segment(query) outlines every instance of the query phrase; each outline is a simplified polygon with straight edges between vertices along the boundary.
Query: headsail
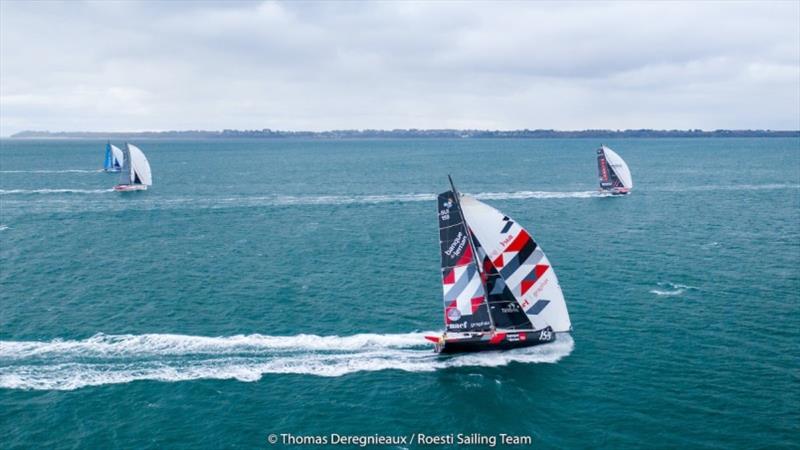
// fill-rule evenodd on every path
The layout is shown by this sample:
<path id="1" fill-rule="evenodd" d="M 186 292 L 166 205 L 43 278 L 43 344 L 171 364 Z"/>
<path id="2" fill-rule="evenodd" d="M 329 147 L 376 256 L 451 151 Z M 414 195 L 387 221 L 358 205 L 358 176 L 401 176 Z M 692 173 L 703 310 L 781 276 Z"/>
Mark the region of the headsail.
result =
<path id="1" fill-rule="evenodd" d="M 459 203 L 453 191 L 448 191 L 439 195 L 437 201 L 439 221 L 442 277 L 443 287 L 445 322 L 447 331 L 488 331 L 492 329 L 492 324 L 488 311 L 484 286 L 479 269 L 475 261 L 473 246 L 465 224 Z"/>
<path id="2" fill-rule="evenodd" d="M 124 157 L 123 153 L 121 149 L 112 144 L 109 144 L 111 152 L 111 168 L 118 169 L 122 166 Z"/>
<path id="3" fill-rule="evenodd" d="M 511 219 L 495 209 L 469 196 L 461 196 L 460 204 L 466 221 L 469 225 L 471 231 L 481 244 L 491 264 L 500 275 L 506 287 L 516 300 L 536 330 L 550 326 L 555 332 L 568 331 L 572 328 L 565 301 L 555 273 L 544 253 L 525 229 Z"/>
<path id="4" fill-rule="evenodd" d="M 624 161 L 618 154 L 608 147 L 603 145 L 597 151 L 599 176 L 601 189 L 626 188 L 630 190 L 633 186 L 631 174 L 627 165 Z"/>
<path id="5" fill-rule="evenodd" d="M 483 273 L 487 295 L 489 310 L 494 326 L 499 329 L 511 330 L 515 329 L 526 330 L 533 329 L 533 326 L 502 277 L 494 266 L 478 240 L 473 233 L 473 241 L 483 268 Z"/>
<path id="6" fill-rule="evenodd" d="M 148 186 L 152 185 L 152 179 L 149 162 L 141 150 L 134 145 L 126 143 L 127 154 L 130 155 L 131 164 L 131 179 L 130 184 L 142 184 Z"/>

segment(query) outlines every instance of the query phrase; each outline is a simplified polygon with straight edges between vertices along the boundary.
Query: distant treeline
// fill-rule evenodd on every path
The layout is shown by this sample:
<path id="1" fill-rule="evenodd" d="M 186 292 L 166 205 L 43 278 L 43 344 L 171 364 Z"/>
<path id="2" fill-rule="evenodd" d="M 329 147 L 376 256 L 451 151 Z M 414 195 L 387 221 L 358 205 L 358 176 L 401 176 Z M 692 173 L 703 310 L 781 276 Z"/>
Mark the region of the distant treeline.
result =
<path id="1" fill-rule="evenodd" d="M 614 130 L 594 129 L 574 131 L 566 131 L 546 129 L 528 130 L 466 130 L 450 129 L 336 130 L 315 132 L 311 131 L 286 131 L 266 129 L 258 130 L 238 130 L 226 129 L 221 131 L 190 130 L 182 131 L 111 132 L 71 132 L 25 131 L 14 134 L 10 138 L 74 138 L 97 139 L 198 139 L 217 138 L 314 139 L 352 139 L 375 138 L 379 139 L 400 138 L 519 138 L 530 139 L 553 138 L 672 138 L 697 137 L 800 137 L 800 130 L 721 130 L 706 131 L 698 129 L 688 130 L 664 130 L 642 129 Z"/>

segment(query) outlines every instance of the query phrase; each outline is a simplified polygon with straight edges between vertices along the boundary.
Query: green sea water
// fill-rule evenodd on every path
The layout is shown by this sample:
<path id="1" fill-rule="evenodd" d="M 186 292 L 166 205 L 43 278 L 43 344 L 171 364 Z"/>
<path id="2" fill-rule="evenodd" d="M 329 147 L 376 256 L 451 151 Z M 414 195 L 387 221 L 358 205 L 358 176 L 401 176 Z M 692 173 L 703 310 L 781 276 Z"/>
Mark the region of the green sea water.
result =
<path id="1" fill-rule="evenodd" d="M 610 199 L 598 196 L 594 140 L 232 140 L 136 142 L 151 160 L 154 184 L 148 192 L 121 194 L 110 191 L 117 176 L 100 172 L 105 142 L 73 140 L 0 140 L 0 448 L 271 448 L 269 434 L 317 435 L 508 434 L 531 436 L 534 448 L 799 448 L 800 428 L 800 139 L 686 139 L 629 139 L 605 142 L 630 164 L 635 184 L 633 195 Z M 508 214 L 527 228 L 549 256 L 567 299 L 574 331 L 553 344 L 528 349 L 442 358 L 434 355 L 422 336 L 443 327 L 435 194 L 448 189 L 446 174 L 452 174 L 457 186 Z M 456 448 L 449 444 L 424 448 Z"/>

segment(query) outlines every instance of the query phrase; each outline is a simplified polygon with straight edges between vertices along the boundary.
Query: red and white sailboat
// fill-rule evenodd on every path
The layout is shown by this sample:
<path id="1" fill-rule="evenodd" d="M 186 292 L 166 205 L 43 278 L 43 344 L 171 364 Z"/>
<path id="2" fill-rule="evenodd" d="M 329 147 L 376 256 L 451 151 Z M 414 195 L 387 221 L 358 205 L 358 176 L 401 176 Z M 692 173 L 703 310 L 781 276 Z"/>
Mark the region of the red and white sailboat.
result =
<path id="1" fill-rule="evenodd" d="M 152 185 L 152 177 L 149 163 L 143 152 L 139 148 L 132 144 L 126 143 L 122 151 L 124 158 L 123 164 L 120 170 L 120 181 L 113 189 L 119 192 L 138 191 L 147 190 L 148 186 Z"/>
<path id="2" fill-rule="evenodd" d="M 615 195 L 622 195 L 629 194 L 633 187 L 633 183 L 630 170 L 628 166 L 622 158 L 614 151 L 605 145 L 602 145 L 597 151 L 598 171 L 600 182 L 600 190 Z"/>
<path id="3" fill-rule="evenodd" d="M 451 179 L 451 190 L 438 195 L 442 280 L 444 303 L 445 332 L 440 336 L 425 336 L 434 343 L 437 352 L 448 353 L 501 350 L 544 344 L 554 341 L 557 333 L 571 331 L 571 323 L 562 291 L 555 273 L 543 251 L 525 229 L 513 220 L 494 208 L 472 197 L 460 194 L 453 185 Z"/>

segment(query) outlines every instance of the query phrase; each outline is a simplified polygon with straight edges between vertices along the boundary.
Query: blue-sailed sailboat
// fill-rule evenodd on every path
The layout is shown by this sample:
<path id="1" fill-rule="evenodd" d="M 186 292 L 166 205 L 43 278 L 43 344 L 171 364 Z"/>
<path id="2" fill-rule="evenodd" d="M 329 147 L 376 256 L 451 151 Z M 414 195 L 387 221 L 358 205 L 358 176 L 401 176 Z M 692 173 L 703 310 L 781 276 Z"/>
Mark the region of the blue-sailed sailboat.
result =
<path id="1" fill-rule="evenodd" d="M 120 171 L 124 161 L 124 158 L 122 150 L 115 146 L 107 142 L 104 163 L 104 171 L 109 172 L 118 172 Z"/>

